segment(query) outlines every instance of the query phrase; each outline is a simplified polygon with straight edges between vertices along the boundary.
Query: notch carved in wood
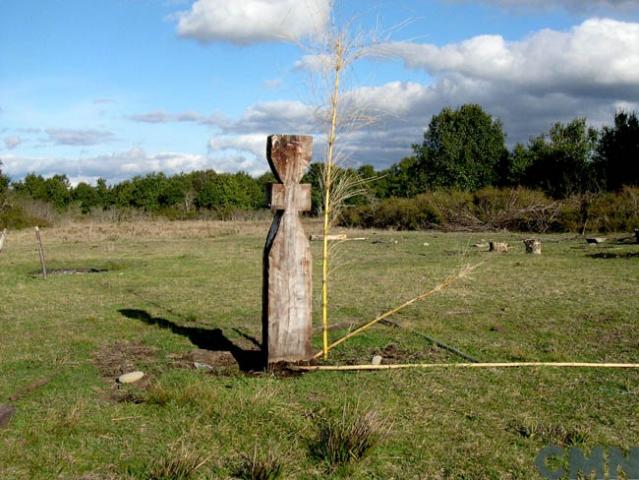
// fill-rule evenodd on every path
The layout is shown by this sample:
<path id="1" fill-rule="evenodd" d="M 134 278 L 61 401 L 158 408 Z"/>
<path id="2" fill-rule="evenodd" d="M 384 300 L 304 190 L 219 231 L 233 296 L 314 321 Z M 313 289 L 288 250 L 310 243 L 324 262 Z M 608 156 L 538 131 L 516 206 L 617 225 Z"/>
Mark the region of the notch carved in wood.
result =
<path id="1" fill-rule="evenodd" d="M 310 247 L 298 214 L 311 208 L 311 185 L 299 183 L 311 160 L 312 146 L 312 136 L 272 135 L 267 139 L 267 159 L 276 179 L 280 182 L 271 186 L 271 208 L 276 213 L 266 241 L 264 253 L 263 308 L 263 347 L 268 365 L 279 362 L 292 362 L 309 359 L 312 355 L 311 345 L 312 325 L 311 309 L 312 299 L 312 267 Z"/>

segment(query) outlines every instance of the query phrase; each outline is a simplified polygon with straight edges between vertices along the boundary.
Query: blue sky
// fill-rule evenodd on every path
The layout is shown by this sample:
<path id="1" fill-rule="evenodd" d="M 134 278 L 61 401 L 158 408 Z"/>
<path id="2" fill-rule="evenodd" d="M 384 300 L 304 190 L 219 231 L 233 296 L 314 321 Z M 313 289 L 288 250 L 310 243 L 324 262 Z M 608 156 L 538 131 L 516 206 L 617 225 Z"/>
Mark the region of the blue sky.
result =
<path id="1" fill-rule="evenodd" d="M 410 144 L 418 142 L 431 117 L 444 106 L 475 102 L 503 121 L 510 145 L 548 129 L 553 122 L 585 115 L 594 126 L 609 123 L 618 108 L 639 109 L 639 0 L 480 0 L 345 0 L 334 3 L 321 0 L 0 0 L 0 159 L 3 171 L 16 179 L 31 171 L 47 175 L 66 173 L 74 182 L 104 177 L 113 181 L 152 171 L 176 172 L 207 168 L 258 174 L 267 169 L 263 153 L 266 136 L 271 133 L 315 133 L 317 146 L 321 146 L 323 129 L 315 114 L 321 98 L 320 72 L 299 61 L 320 51 L 314 47 L 330 26 L 352 20 L 352 30 L 377 33 L 374 55 L 359 62 L 346 74 L 350 98 L 375 114 L 379 121 L 342 136 L 344 150 L 353 164 L 370 163 L 381 169 L 410 153 Z M 316 149 L 316 159 L 321 159 L 321 148 Z"/>

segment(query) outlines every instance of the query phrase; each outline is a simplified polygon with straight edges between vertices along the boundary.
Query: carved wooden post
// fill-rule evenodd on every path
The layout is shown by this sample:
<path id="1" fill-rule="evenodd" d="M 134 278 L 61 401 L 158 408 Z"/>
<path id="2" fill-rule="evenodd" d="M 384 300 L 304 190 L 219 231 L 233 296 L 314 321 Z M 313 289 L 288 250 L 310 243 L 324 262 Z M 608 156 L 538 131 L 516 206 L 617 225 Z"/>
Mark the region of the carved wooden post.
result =
<path id="1" fill-rule="evenodd" d="M 267 159 L 272 170 L 279 183 L 272 185 L 271 198 L 271 209 L 276 213 L 266 241 L 264 253 L 263 306 L 263 345 L 267 364 L 282 362 L 293 362 L 308 359 L 312 356 L 311 342 L 312 326 L 311 310 L 312 306 L 311 259 L 310 247 L 298 213 L 311 209 L 310 184 L 298 184 L 311 160 L 312 140 L 311 136 L 273 135 L 267 139 Z"/>

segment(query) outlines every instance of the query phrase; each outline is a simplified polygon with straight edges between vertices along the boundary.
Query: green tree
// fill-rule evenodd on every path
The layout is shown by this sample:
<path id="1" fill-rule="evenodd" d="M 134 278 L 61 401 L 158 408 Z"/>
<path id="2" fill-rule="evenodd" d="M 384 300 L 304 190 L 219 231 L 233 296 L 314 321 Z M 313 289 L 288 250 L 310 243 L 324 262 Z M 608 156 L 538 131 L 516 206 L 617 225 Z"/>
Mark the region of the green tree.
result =
<path id="1" fill-rule="evenodd" d="M 0 170 L 0 214 L 4 211 L 7 206 L 7 194 L 10 181 L 9 177 L 3 174 L 1 167 Z M 2 162 L 0 160 L 0 167 L 2 166 Z"/>
<path id="2" fill-rule="evenodd" d="M 587 127 L 586 118 L 577 118 L 565 125 L 557 121 L 547 134 L 543 134 L 531 140 L 528 149 L 530 157 L 530 163 L 524 175 L 523 181 L 526 186 L 540 189 L 557 198 L 565 197 L 577 193 L 595 190 L 599 187 L 594 168 L 594 159 L 597 143 L 598 133 L 595 129 Z"/>
<path id="3" fill-rule="evenodd" d="M 95 189 L 98 200 L 98 204 L 104 208 L 112 204 L 112 196 L 109 188 L 104 178 L 97 178 L 96 185 Z"/>
<path id="4" fill-rule="evenodd" d="M 382 189 L 383 197 L 412 197 L 423 192 L 429 188 L 429 181 L 427 171 L 419 162 L 418 158 L 414 156 L 410 156 L 403 159 L 386 170 L 381 173 L 382 177 L 385 178 L 385 188 Z"/>
<path id="5" fill-rule="evenodd" d="M 314 215 L 319 215 L 322 210 L 324 201 L 322 184 L 324 176 L 323 170 L 324 164 L 315 162 L 310 165 L 308 170 L 302 178 L 301 183 L 307 183 L 311 185 L 311 213 Z"/>
<path id="6" fill-rule="evenodd" d="M 210 177 L 202 186 L 196 197 L 195 201 L 198 208 L 205 208 L 214 209 L 222 212 L 226 212 L 233 209 L 253 209 L 257 208 L 263 204 L 263 194 L 257 181 L 244 172 L 240 172 L 236 174 L 221 174 Z"/>
<path id="7" fill-rule="evenodd" d="M 10 181 L 8 176 L 4 175 L 1 168 L 0 169 L 0 202 L 8 190 L 8 189 Z M 2 161 L 0 161 L 0 168 L 2 165 Z"/>
<path id="8" fill-rule="evenodd" d="M 455 110 L 446 107 L 437 115 L 432 118 L 422 144 L 413 146 L 416 159 L 415 165 L 411 170 L 413 177 L 418 177 L 417 186 L 422 188 L 422 182 L 431 187 L 449 187 L 469 191 L 473 191 L 488 185 L 494 185 L 498 178 L 498 167 L 508 153 L 505 144 L 505 135 L 500 121 L 492 118 L 477 104 L 466 104 Z"/>
<path id="9" fill-rule="evenodd" d="M 498 168 L 499 170 L 499 178 L 498 182 L 499 186 L 506 186 L 508 187 L 521 185 L 523 183 L 527 169 L 529 168 L 533 160 L 531 154 L 524 144 L 518 143 L 510 153 L 504 157 Z"/>
<path id="10" fill-rule="evenodd" d="M 598 173 L 606 179 L 606 185 L 609 190 L 618 190 L 624 185 L 639 185 L 639 119 L 636 112 L 629 113 L 621 111 L 615 115 L 614 127 L 604 127 L 597 150 L 597 158 L 596 163 Z"/>
<path id="11" fill-rule="evenodd" d="M 99 205 L 100 203 L 98 194 L 95 188 L 85 182 L 79 182 L 72 191 L 72 199 L 79 202 L 82 213 L 89 213 L 91 209 Z"/>

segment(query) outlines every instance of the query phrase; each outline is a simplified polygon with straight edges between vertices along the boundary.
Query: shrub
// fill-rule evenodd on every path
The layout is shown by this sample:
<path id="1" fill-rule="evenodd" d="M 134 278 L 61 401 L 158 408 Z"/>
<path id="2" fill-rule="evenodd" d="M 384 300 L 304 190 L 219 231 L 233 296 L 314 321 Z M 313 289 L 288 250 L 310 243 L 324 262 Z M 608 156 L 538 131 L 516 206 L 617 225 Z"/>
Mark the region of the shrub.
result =
<path id="1" fill-rule="evenodd" d="M 350 227 L 361 227 L 392 228 L 400 230 L 415 230 L 439 227 L 448 230 L 462 230 L 503 229 L 526 232 L 571 232 L 596 231 L 600 232 L 631 231 L 639 226 L 639 188 L 626 187 L 619 193 L 581 193 L 559 200 L 552 199 L 541 191 L 522 188 L 504 189 L 489 187 L 473 193 L 450 190 L 442 190 L 425 193 L 412 198 L 390 198 L 368 206 L 359 206 L 346 209 L 341 216 L 341 224 Z"/>
<path id="2" fill-rule="evenodd" d="M 19 205 L 9 205 L 4 211 L 0 212 L 0 230 L 6 228 L 12 230 L 16 230 L 38 226 L 43 227 L 48 227 L 52 224 L 46 219 L 32 215 L 27 212 Z"/>

